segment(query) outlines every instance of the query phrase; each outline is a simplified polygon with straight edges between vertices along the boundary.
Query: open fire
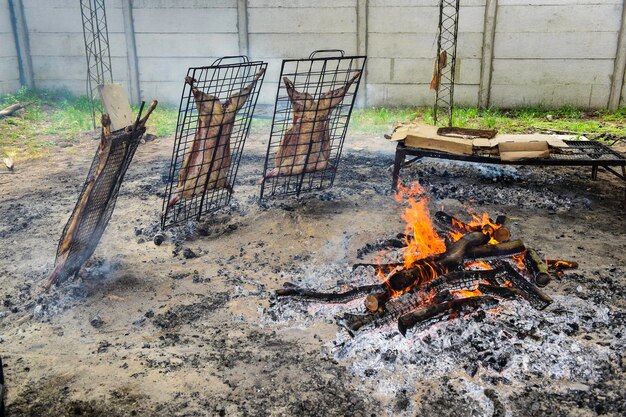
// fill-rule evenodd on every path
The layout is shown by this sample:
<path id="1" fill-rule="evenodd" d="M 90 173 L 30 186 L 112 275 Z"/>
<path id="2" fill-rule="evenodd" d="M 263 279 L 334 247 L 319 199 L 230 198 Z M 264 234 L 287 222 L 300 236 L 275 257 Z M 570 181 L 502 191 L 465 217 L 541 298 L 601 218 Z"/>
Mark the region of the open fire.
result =
<path id="1" fill-rule="evenodd" d="M 393 263 L 355 264 L 353 268 L 374 268 L 381 282 L 354 288 L 345 292 L 325 293 L 299 287 L 291 283 L 285 283 L 283 288 L 276 291 L 278 297 L 288 296 L 306 300 L 333 303 L 343 303 L 360 298 L 364 299 L 364 311 L 344 313 L 337 321 L 352 334 L 364 328 L 371 328 L 397 320 L 399 331 L 404 335 L 408 329 L 480 309 L 496 312 L 499 300 L 515 298 L 524 299 L 537 309 L 544 309 L 553 300 L 540 289 L 550 283 L 550 274 L 561 274 L 563 270 L 577 267 L 577 263 L 561 260 L 542 260 L 536 251 L 528 247 L 520 240 L 512 240 L 506 216 L 499 216 L 494 220 L 486 213 L 479 215 L 471 213 L 471 221 L 465 222 L 442 211 L 438 211 L 432 217 L 428 206 L 429 200 L 420 184 L 416 182 L 409 187 L 400 187 L 396 200 L 407 205 L 402 216 L 406 223 L 405 232 L 397 236 L 401 239 L 401 259 Z"/>

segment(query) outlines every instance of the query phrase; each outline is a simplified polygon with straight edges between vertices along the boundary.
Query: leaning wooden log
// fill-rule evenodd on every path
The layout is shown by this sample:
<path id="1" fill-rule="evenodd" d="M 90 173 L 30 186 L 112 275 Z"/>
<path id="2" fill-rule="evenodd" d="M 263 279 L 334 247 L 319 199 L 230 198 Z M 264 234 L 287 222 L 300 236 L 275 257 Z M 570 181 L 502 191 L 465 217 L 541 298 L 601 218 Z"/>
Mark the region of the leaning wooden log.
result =
<path id="1" fill-rule="evenodd" d="M 402 335 L 406 335 L 407 330 L 418 324 L 442 314 L 466 308 L 476 309 L 488 305 L 498 305 L 498 300 L 489 296 L 474 296 L 436 304 L 415 310 L 398 318 L 398 329 Z"/>
<path id="2" fill-rule="evenodd" d="M 8 117 L 12 115 L 17 111 L 26 107 L 32 104 L 32 102 L 28 102 L 30 103 L 17 103 L 9 106 L 1 110 L 0 111 L 0 118 Z"/>
<path id="3" fill-rule="evenodd" d="M 523 276 L 512 266 L 507 262 L 502 262 L 507 272 L 507 277 L 514 287 L 520 289 L 523 297 L 536 309 L 541 310 L 545 308 L 553 302 L 551 298 L 530 282 Z"/>
<path id="4" fill-rule="evenodd" d="M 543 261 L 535 250 L 529 247 L 524 257 L 524 262 L 527 267 L 531 270 L 535 284 L 539 287 L 545 287 L 549 283 L 551 279 L 549 274 L 548 265 Z"/>

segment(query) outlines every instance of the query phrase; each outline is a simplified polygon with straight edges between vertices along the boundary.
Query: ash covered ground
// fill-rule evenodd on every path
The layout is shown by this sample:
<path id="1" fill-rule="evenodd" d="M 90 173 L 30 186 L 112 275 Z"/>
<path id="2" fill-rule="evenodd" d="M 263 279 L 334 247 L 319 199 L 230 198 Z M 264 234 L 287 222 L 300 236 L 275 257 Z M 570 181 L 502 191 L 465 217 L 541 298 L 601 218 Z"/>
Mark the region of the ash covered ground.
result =
<path id="1" fill-rule="evenodd" d="M 402 171 L 405 181 L 418 180 L 430 193 L 432 210 L 441 208 L 460 217 L 466 208 L 510 216 L 512 234 L 547 257 L 577 260 L 581 268 L 554 280 L 545 290 L 555 303 L 539 312 L 523 301 L 503 301 L 496 313 L 480 312 L 410 330 L 403 338 L 393 325 L 361 332 L 352 338 L 334 322 L 337 314 L 362 307 L 358 301 L 342 306 L 273 299 L 273 291 L 287 281 L 324 291 L 374 281 L 372 274 L 350 271 L 360 249 L 404 230 L 401 209 L 389 189 L 393 147 L 380 138 L 349 135 L 334 189 L 307 196 L 257 203 L 267 134 L 251 137 L 247 143 L 231 207 L 199 223 L 173 229 L 160 247 L 150 241 L 157 229 L 173 140 L 160 139 L 141 145 L 124 182 L 113 218 L 92 260 L 75 280 L 62 283 L 45 296 L 37 291 L 52 270 L 57 241 L 75 202 L 97 144 L 86 137 L 48 158 L 17 165 L 17 174 L 0 176 L 0 299 L 0 349 L 8 386 L 8 411 L 11 416 L 68 415 L 115 416 L 142 415 L 327 415 L 389 416 L 623 415 L 626 411 L 625 357 L 626 219 L 622 206 L 623 188 L 619 181 L 602 172 L 599 181 L 590 181 L 590 168 L 499 167 L 426 160 Z M 374 262 L 375 252 L 364 260 Z"/>

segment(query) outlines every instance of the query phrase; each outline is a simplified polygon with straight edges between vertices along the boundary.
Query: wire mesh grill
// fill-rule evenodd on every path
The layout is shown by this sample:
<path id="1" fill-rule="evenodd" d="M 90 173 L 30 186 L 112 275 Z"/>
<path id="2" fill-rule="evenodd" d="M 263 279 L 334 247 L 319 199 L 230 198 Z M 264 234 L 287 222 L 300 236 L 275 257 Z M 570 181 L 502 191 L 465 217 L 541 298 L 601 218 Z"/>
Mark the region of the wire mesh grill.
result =
<path id="1" fill-rule="evenodd" d="M 433 114 L 435 125 L 440 124 L 452 126 L 453 122 L 454 89 L 458 28 L 459 0 L 440 0 L 439 31 L 437 46 L 437 64 L 438 86 L 435 88 L 436 94 L 435 104 L 433 110 Z"/>
<path id="2" fill-rule="evenodd" d="M 62 269 L 58 272 L 57 279 L 65 279 L 75 274 L 86 260 L 92 255 L 112 215 L 119 190 L 127 169 L 132 160 L 139 143 L 145 131 L 144 127 L 128 133 L 121 130 L 112 133 L 107 146 L 100 146 L 94 157 L 85 182 L 75 207 L 64 229 L 59 242 L 55 264 Z"/>
<path id="3" fill-rule="evenodd" d="M 262 181 L 260 198 L 285 195 L 299 195 L 303 192 L 326 189 L 332 186 L 334 181 L 356 95 L 358 90 L 366 58 L 365 56 L 346 56 L 343 51 L 333 50 L 331 51 L 315 51 L 306 59 L 295 59 L 283 60 L 275 104 L 274 114 L 264 168 L 264 177 Z M 317 54 L 334 53 L 329 57 L 317 57 Z"/>
<path id="4" fill-rule="evenodd" d="M 162 228 L 185 222 L 191 219 L 199 220 L 203 214 L 213 212 L 229 204 L 231 197 L 244 145 L 268 63 L 260 61 L 249 61 L 246 56 L 226 57 L 216 60 L 211 66 L 189 68 L 181 97 L 176 134 L 169 175 L 163 206 Z M 226 60 L 237 60 L 233 63 L 221 63 Z"/>
<path id="5" fill-rule="evenodd" d="M 112 83 L 112 69 L 109 45 L 108 30 L 105 6 L 104 0 L 82 0 L 80 1 L 87 68 L 87 80 L 86 82 L 87 94 L 90 100 L 93 127 L 96 128 L 96 110 L 98 110 L 99 102 L 97 87 L 100 84 Z"/>

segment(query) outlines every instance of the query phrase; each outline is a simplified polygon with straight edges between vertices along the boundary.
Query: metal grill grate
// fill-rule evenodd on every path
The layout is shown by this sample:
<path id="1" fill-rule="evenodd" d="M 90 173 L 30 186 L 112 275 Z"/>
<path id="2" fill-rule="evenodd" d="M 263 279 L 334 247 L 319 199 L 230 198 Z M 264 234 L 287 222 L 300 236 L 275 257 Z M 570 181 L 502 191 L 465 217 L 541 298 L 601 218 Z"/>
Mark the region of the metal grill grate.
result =
<path id="1" fill-rule="evenodd" d="M 260 61 L 250 61 L 244 56 L 219 58 L 210 66 L 189 68 L 181 98 L 176 135 L 163 207 L 162 228 L 192 220 L 199 220 L 203 214 L 213 212 L 229 204 L 245 140 L 248 135 L 251 121 L 268 63 Z M 236 63 L 221 63 L 226 60 L 236 60 Z"/>
<path id="2" fill-rule="evenodd" d="M 333 185 L 356 94 L 358 90 L 366 58 L 365 56 L 346 56 L 342 50 L 314 51 L 307 59 L 295 59 L 283 60 L 281 70 L 270 137 L 265 162 L 260 198 L 287 195 L 299 195 L 303 192 L 326 189 Z M 334 53 L 329 57 L 315 57 L 323 53 Z"/>
<path id="3" fill-rule="evenodd" d="M 112 215 L 119 190 L 127 169 L 145 131 L 145 127 L 127 133 L 121 130 L 112 133 L 109 139 L 110 143 L 109 147 L 99 147 L 93 160 L 90 169 L 76 205 L 63 231 L 57 250 L 56 267 L 50 284 L 59 279 L 63 280 L 77 273 L 81 266 L 93 253 Z M 64 243 L 69 241 L 69 247 Z"/>

